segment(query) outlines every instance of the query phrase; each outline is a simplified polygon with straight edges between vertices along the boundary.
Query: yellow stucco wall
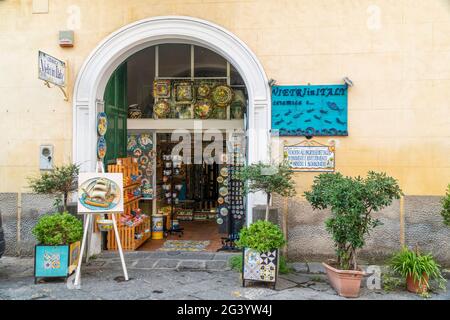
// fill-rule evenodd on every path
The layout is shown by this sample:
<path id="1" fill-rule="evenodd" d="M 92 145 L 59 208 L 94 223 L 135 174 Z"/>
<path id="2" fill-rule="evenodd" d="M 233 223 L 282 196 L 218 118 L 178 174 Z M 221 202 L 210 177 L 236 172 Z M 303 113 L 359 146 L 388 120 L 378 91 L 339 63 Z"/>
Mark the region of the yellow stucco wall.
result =
<path id="1" fill-rule="evenodd" d="M 64 101 L 58 89 L 48 89 L 37 78 L 37 51 L 41 50 L 68 61 L 70 69 L 70 95 L 75 77 L 86 57 L 104 37 L 121 27 L 136 20 L 161 15 L 184 15 L 202 18 L 221 25 L 235 34 L 251 48 L 260 60 L 268 77 L 276 79 L 279 84 L 323 84 L 340 83 L 343 76 L 347 76 L 356 83 L 349 93 L 349 137 L 337 138 L 336 169 L 348 175 L 365 174 L 369 169 L 386 171 L 398 179 L 405 193 L 411 195 L 441 195 L 450 181 L 450 1 L 444 0 L 194 0 L 49 0 L 49 14 L 32 14 L 32 0 L 2 0 L 0 7 L 0 192 L 27 191 L 25 177 L 37 171 L 39 145 L 49 143 L 55 146 L 56 163 L 70 162 L 72 149 L 72 103 Z M 75 47 L 63 49 L 57 45 L 58 30 L 75 28 Z M 310 185 L 313 174 L 297 174 L 299 192 Z M 299 142 L 302 138 L 288 138 L 289 143 Z M 329 138 L 317 138 L 322 142 L 327 142 Z"/>

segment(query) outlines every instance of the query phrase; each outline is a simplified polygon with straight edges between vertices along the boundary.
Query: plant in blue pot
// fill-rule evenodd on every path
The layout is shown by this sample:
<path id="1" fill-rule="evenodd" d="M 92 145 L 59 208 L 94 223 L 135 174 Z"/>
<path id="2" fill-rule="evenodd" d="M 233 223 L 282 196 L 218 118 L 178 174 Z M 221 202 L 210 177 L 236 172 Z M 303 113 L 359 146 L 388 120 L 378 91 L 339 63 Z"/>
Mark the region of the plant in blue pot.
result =
<path id="1" fill-rule="evenodd" d="M 83 232 L 83 228 L 81 220 L 67 212 L 62 213 L 48 214 L 41 217 L 35 226 L 32 231 L 38 242 L 35 248 L 35 264 L 34 262 L 35 284 L 39 278 L 59 277 L 66 278 L 76 269 L 80 255 L 80 242 Z"/>

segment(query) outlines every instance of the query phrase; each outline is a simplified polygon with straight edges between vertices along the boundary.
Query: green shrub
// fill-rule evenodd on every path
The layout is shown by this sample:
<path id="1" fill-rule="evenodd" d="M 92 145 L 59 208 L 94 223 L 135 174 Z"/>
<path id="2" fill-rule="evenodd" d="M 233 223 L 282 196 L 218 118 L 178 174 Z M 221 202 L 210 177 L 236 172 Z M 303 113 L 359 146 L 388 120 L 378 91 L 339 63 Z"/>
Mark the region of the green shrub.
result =
<path id="1" fill-rule="evenodd" d="M 49 214 L 42 216 L 32 231 L 33 234 L 39 243 L 45 245 L 61 245 L 73 243 L 82 239 L 83 231 L 83 226 L 81 221 L 72 215 L 66 212 L 62 212 L 64 213 Z"/>
<path id="2" fill-rule="evenodd" d="M 268 221 L 259 220 L 259 221 L 252 223 L 249 227 L 245 227 L 240 231 L 240 235 L 239 239 L 236 243 L 238 247 L 245 248 L 250 248 L 255 250 L 259 252 L 265 252 L 276 249 L 280 248 L 285 245 L 286 241 L 282 232 L 280 228 L 276 225 Z"/>
<path id="3" fill-rule="evenodd" d="M 442 202 L 441 202 L 443 207 L 441 213 L 442 216 L 444 220 L 444 224 L 448 226 L 450 226 L 450 183 L 447 188 L 447 191 L 445 196 L 442 200 Z"/>
<path id="4" fill-rule="evenodd" d="M 241 272 L 242 271 L 242 267 L 243 259 L 242 255 L 238 255 L 231 257 L 229 260 L 229 265 L 233 271 Z M 279 272 L 281 274 L 287 274 L 291 272 L 292 272 L 292 270 L 287 264 L 285 257 L 281 256 L 280 255 Z"/>
<path id="5" fill-rule="evenodd" d="M 321 174 L 315 178 L 311 191 L 305 193 L 306 200 L 312 205 L 313 209 L 323 209 L 330 208 L 332 215 L 325 222 L 326 229 L 331 235 L 334 242 L 339 268 L 344 270 L 357 269 L 357 250 L 362 248 L 365 244 L 365 238 L 374 227 L 381 225 L 381 221 L 373 217 L 374 213 L 391 204 L 394 199 L 399 199 L 402 194 L 397 182 L 394 178 L 388 176 L 384 173 L 378 173 L 370 171 L 366 178 L 356 177 L 345 177 L 339 173 L 331 173 Z"/>
<path id="6" fill-rule="evenodd" d="M 409 275 L 410 276 L 422 286 L 422 283 L 425 282 L 426 287 L 429 288 L 429 282 L 424 277 L 425 274 L 429 280 L 437 280 L 442 289 L 446 281 L 441 274 L 440 269 L 440 265 L 436 263 L 436 262 L 431 254 L 422 254 L 418 249 L 412 250 L 406 247 L 404 247 L 393 256 L 389 264 L 390 268 L 397 274 L 406 279 Z"/>

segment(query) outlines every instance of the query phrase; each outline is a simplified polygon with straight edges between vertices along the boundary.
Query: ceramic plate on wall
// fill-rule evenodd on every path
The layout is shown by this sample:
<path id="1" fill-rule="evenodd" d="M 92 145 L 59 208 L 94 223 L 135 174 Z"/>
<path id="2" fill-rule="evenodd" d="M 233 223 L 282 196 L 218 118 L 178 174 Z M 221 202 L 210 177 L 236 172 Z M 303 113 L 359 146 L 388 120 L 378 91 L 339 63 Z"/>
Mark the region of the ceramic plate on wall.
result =
<path id="1" fill-rule="evenodd" d="M 227 216 L 228 214 L 228 209 L 226 207 L 222 207 L 220 210 L 220 214 L 223 216 Z"/>
<path id="2" fill-rule="evenodd" d="M 223 167 L 220 171 L 221 176 L 226 177 L 228 176 L 228 169 L 227 167 Z"/>
<path id="3" fill-rule="evenodd" d="M 103 160 L 106 154 L 107 147 L 105 138 L 102 136 L 100 137 L 99 137 L 97 145 L 97 154 L 99 159 L 102 160 Z"/>
<path id="4" fill-rule="evenodd" d="M 223 183 L 224 179 L 222 176 L 220 176 L 217 178 L 217 182 L 219 183 Z"/>
<path id="5" fill-rule="evenodd" d="M 99 136 L 104 136 L 106 133 L 108 124 L 107 120 L 107 116 L 105 112 L 99 112 L 97 116 L 97 131 Z"/>
<path id="6" fill-rule="evenodd" d="M 219 194 L 224 197 L 224 196 L 228 195 L 228 188 L 226 187 L 221 187 L 219 190 Z"/>

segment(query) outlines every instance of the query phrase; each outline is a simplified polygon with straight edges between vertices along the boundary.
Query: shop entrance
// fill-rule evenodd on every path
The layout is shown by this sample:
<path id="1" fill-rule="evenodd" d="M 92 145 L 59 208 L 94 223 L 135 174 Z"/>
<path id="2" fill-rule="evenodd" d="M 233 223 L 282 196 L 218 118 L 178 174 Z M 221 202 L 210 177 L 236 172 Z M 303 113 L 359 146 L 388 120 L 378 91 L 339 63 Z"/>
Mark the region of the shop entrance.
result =
<path id="1" fill-rule="evenodd" d="M 125 182 L 125 213 L 119 217 L 122 241 L 126 250 L 197 251 L 233 250 L 237 234 L 245 222 L 245 201 L 240 182 L 230 176 L 245 163 L 247 147 L 244 130 L 246 126 L 248 100 L 246 87 L 242 78 L 233 66 L 217 53 L 200 46 L 181 43 L 168 43 L 145 48 L 130 57 L 116 69 L 108 82 L 104 96 L 106 116 L 110 124 L 106 136 L 107 151 L 104 160 L 108 171 L 124 170 Z M 111 236 L 105 236 L 105 249 L 116 250 L 116 244 Z"/>

